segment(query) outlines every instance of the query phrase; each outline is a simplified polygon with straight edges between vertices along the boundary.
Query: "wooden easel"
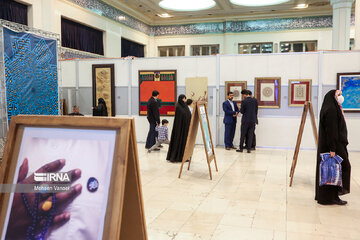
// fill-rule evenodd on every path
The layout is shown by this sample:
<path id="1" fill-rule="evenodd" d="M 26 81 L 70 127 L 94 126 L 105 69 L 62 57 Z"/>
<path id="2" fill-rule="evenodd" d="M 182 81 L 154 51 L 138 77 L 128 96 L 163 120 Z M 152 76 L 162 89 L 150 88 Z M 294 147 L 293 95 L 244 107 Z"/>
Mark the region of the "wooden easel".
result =
<path id="1" fill-rule="evenodd" d="M 137 146 L 135 134 L 135 126 L 134 119 L 130 118 L 79 117 L 59 116 L 14 116 L 11 121 L 3 156 L 3 161 L 0 166 L 0 184 L 12 184 L 14 180 L 23 133 L 25 127 L 53 128 L 68 129 L 112 130 L 116 131 L 116 139 L 109 186 L 109 190 L 104 223 L 102 239 L 107 240 L 131 239 L 134 240 L 147 240 L 147 236 L 141 185 Z M 10 194 L 0 193 L 0 237 L 6 229 L 4 227 L 6 219 L 6 215 L 9 205 Z"/>
<path id="2" fill-rule="evenodd" d="M 180 170 L 179 177 L 180 179 L 184 163 L 189 159 L 188 169 L 189 171 L 195 145 L 196 137 L 198 131 L 199 121 L 201 127 L 204 144 L 205 153 L 206 153 L 207 162 L 209 170 L 210 180 L 212 180 L 212 175 L 211 168 L 210 164 L 212 160 L 214 160 L 216 171 L 218 171 L 212 138 L 211 132 L 209 127 L 209 123 L 207 111 L 206 102 L 199 102 L 195 102 L 194 112 L 193 111 L 188 135 L 184 153 Z"/>
<path id="3" fill-rule="evenodd" d="M 310 110 L 311 124 L 312 124 L 313 132 L 316 144 L 317 147 L 318 143 L 318 136 L 313 107 L 312 103 L 310 102 L 305 102 L 301 122 L 297 139 L 295 150 L 294 152 L 292 164 L 290 172 L 290 183 L 289 185 L 291 188 L 292 184 L 295 170 L 297 162 L 299 152 L 303 133 L 308 111 Z"/>

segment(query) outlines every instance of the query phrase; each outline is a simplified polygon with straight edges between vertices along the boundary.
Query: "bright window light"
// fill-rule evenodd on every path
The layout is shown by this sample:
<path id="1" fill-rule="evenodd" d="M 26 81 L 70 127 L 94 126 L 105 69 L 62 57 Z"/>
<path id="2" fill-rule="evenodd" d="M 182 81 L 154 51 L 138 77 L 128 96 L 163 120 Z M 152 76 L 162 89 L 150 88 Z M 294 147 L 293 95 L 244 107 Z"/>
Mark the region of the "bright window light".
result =
<path id="1" fill-rule="evenodd" d="M 264 6 L 280 4 L 283 3 L 291 1 L 289 0 L 230 0 L 230 2 L 237 5 L 248 6 Z"/>
<path id="2" fill-rule="evenodd" d="M 159 4 L 159 6 L 165 9 L 177 11 L 196 11 L 208 9 L 214 7 L 216 4 L 214 0 L 162 0 Z"/>

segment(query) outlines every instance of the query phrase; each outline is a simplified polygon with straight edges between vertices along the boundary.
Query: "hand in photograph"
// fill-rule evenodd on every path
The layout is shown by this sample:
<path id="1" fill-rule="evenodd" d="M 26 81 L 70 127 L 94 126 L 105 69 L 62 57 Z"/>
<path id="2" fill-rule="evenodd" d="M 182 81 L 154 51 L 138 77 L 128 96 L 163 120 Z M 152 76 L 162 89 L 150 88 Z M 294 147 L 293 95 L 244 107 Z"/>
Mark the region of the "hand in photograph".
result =
<path id="1" fill-rule="evenodd" d="M 48 193 L 40 194 L 39 195 L 38 199 L 36 193 L 28 193 L 24 194 L 20 193 L 15 193 L 11 210 L 6 237 L 6 239 L 28 239 L 29 231 L 29 227 L 34 226 L 34 218 L 27 208 L 33 209 L 33 206 L 38 205 L 37 216 L 35 219 L 37 223 L 33 229 L 33 234 L 39 234 L 43 231 L 44 227 L 50 227 L 45 225 L 51 223 L 52 227 L 59 227 L 70 219 L 70 212 L 64 212 L 64 210 L 80 193 L 81 195 L 82 188 L 81 184 L 77 184 L 72 186 L 70 191 L 53 194 Z M 29 168 L 29 162 L 27 158 L 25 158 L 19 170 L 18 180 L 17 184 L 51 184 L 54 182 L 35 182 L 33 174 L 27 177 Z M 65 165 L 66 161 L 63 159 L 59 159 L 44 165 L 35 172 L 38 173 L 52 173 L 60 171 Z M 81 169 L 74 169 L 69 172 L 71 176 L 71 181 L 73 182 L 81 177 Z M 51 207 L 54 203 L 54 213 L 51 220 L 47 223 L 44 217 Z"/>

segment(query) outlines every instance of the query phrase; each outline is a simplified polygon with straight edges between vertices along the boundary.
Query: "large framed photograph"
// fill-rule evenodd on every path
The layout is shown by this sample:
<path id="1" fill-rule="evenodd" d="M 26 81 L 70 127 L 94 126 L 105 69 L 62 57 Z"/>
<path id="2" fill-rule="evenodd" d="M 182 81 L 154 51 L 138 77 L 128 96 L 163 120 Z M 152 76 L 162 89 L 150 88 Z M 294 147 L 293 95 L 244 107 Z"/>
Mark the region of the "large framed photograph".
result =
<path id="1" fill-rule="evenodd" d="M 279 77 L 265 77 L 263 78 L 255 78 L 255 98 L 258 100 L 259 108 L 280 108 L 281 98 L 281 78 Z"/>
<path id="2" fill-rule="evenodd" d="M 311 101 L 312 95 L 312 91 L 311 93 L 312 87 L 312 80 L 308 79 L 295 79 L 293 80 L 289 80 L 289 86 L 288 84 L 289 90 L 289 106 L 304 106 L 305 102 Z"/>
<path id="3" fill-rule="evenodd" d="M 12 119 L 4 152 L 4 156 L 0 171 L 0 180 L 2 193 L 0 197 L 0 219 L 1 239 L 51 239 L 55 240 L 70 239 L 90 240 L 113 239 L 120 239 L 120 233 L 126 239 L 146 239 L 146 234 L 137 157 L 136 140 L 134 134 L 134 123 L 132 119 L 93 118 L 84 117 L 17 116 Z M 125 223 L 130 217 L 135 219 L 134 226 Z M 7 191 L 6 185 L 10 189 L 16 190 Z"/>
<path id="4" fill-rule="evenodd" d="M 160 115 L 167 116 L 174 116 L 175 114 L 176 95 L 176 90 L 177 70 L 139 70 L 139 115 L 147 116 L 147 103 L 149 99 L 152 95 L 152 91 L 155 90 L 159 91 L 159 99 L 158 97 L 159 105 L 159 109 Z"/>
<path id="5" fill-rule="evenodd" d="M 93 96 L 93 107 L 96 106 L 99 98 L 103 98 L 106 104 L 108 112 L 111 116 L 115 116 L 115 85 L 114 81 L 115 77 L 114 72 L 114 64 L 92 64 Z"/>
<path id="6" fill-rule="evenodd" d="M 241 102 L 243 99 L 243 95 L 241 95 L 241 91 L 245 89 L 247 89 L 247 82 L 245 81 L 225 81 L 225 100 L 227 100 L 227 93 L 231 91 L 234 95 L 233 101 L 235 101 L 239 108 L 240 110 Z"/>
<path id="7" fill-rule="evenodd" d="M 345 99 L 343 104 L 342 105 L 343 110 L 346 112 L 360 112 L 360 72 L 352 72 L 350 73 L 338 73 L 337 76 L 337 89 L 342 91 L 344 98 Z"/>

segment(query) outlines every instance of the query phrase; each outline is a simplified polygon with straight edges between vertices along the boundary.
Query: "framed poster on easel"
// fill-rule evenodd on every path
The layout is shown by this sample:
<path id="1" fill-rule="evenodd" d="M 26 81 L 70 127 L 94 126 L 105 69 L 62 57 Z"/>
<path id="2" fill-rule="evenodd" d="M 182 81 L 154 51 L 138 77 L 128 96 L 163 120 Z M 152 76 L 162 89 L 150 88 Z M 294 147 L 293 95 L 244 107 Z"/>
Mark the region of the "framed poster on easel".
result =
<path id="1" fill-rule="evenodd" d="M 189 132 L 180 170 L 179 177 L 180 179 L 182 172 L 183 166 L 186 161 L 189 160 L 188 169 L 189 171 L 195 145 L 196 137 L 198 130 L 199 122 L 201 127 L 205 153 L 206 155 L 207 163 L 209 170 L 210 179 L 212 180 L 211 166 L 211 162 L 214 161 L 215 165 L 216 171 L 218 171 L 215 154 L 214 147 L 212 140 L 211 132 L 209 127 L 209 123 L 207 111 L 207 107 L 205 102 L 196 102 L 194 110 L 192 116 L 190 125 Z"/>
<path id="2" fill-rule="evenodd" d="M 3 239 L 87 239 L 91 240 L 112 239 L 133 239 L 146 240 L 147 238 L 139 170 L 134 120 L 129 118 L 124 119 L 106 118 L 39 116 L 15 116 L 11 121 L 0 171 L 0 184 L 2 192 L 0 196 L 0 234 Z"/>

